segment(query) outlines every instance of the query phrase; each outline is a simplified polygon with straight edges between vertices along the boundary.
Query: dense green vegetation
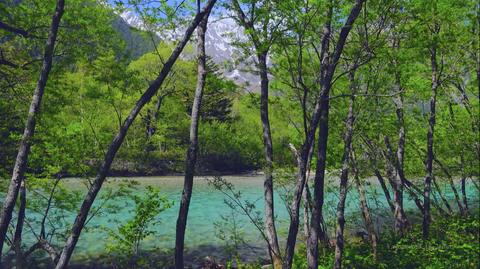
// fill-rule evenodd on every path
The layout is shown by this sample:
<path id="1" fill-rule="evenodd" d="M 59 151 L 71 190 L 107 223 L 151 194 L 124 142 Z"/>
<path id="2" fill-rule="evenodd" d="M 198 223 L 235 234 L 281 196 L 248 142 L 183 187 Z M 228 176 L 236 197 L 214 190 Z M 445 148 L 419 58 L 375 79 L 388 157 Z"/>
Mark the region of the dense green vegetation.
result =
<path id="1" fill-rule="evenodd" d="M 224 76 L 220 65 L 207 56 L 197 55 L 194 49 L 197 40 L 190 40 L 193 31 L 215 1 L 195 4 L 161 1 L 154 7 L 141 0 L 115 1 L 116 9 L 95 0 L 28 0 L 18 1 L 0 0 L 0 191 L 3 202 L 0 220 L 0 237 L 16 256 L 17 269 L 31 264 L 30 254 L 41 249 L 48 253 L 57 268 L 64 268 L 90 218 L 102 218 L 120 208 L 109 204 L 112 200 L 135 203 L 132 219 L 113 230 L 104 228 L 118 244 L 106 247 L 112 266 L 148 267 L 149 260 L 141 257 L 139 250 L 143 239 L 154 234 L 149 227 L 156 224 L 153 218 L 171 206 L 157 188 L 148 187 L 144 197 L 132 193 L 136 183 L 128 182 L 97 197 L 106 176 L 161 175 L 184 174 L 192 141 L 198 137 L 198 156 L 194 163 L 196 174 L 245 172 L 263 169 L 265 176 L 265 216 L 261 215 L 251 202 L 242 207 L 241 193 L 231 193 L 229 206 L 249 216 L 259 230 L 275 268 L 414 268 L 480 267 L 478 206 L 480 178 L 479 115 L 480 78 L 479 3 L 472 0 L 358 1 L 231 1 L 217 4 L 220 13 L 234 14 L 235 22 L 244 28 L 247 40 L 234 40 L 233 44 L 242 54 L 234 62 L 262 77 L 261 93 L 247 93 Z M 365 197 L 364 188 L 373 180 L 381 185 L 383 193 L 374 193 L 385 198 L 391 228 L 381 232 L 373 223 L 380 213 L 371 210 L 371 197 Z M 352 193 L 357 193 L 362 212 L 354 218 L 366 230 L 362 239 L 345 234 L 345 205 Z M 226 218 L 216 224 L 217 233 L 227 244 L 232 260 L 242 261 L 236 249 L 243 239 L 236 225 Z M 193 135 L 191 124 L 195 108 L 198 68 L 204 58 L 206 75 L 199 115 L 198 134 Z M 148 30 L 132 29 L 116 15 L 127 7 L 139 14 Z M 273 190 L 278 190 L 289 207 L 290 220 L 275 220 Z M 173 29 L 185 29 L 185 43 L 158 38 L 157 32 L 165 33 Z M 88 193 L 67 188 L 63 181 L 73 176 L 81 179 Z M 332 188 L 339 194 L 335 204 L 323 205 L 327 188 Z M 274 222 L 287 221 L 290 225 L 287 231 L 275 231 Z M 403 209 L 406 199 L 414 200 L 417 207 L 413 213 Z M 32 247 L 21 242 L 27 234 L 37 242 Z M 224 191 L 232 186 L 219 180 L 214 187 Z M 340 183 L 328 185 L 326 171 Z M 66 243 L 63 251 L 54 247 L 52 241 Z M 74 223 L 61 216 L 78 213 Z M 276 237 L 283 233 L 287 244 L 279 244 Z M 329 209 L 335 218 L 323 219 Z M 332 224 L 336 231 L 327 231 L 326 226 Z M 30 218 L 33 213 L 42 215 L 40 219 Z"/>

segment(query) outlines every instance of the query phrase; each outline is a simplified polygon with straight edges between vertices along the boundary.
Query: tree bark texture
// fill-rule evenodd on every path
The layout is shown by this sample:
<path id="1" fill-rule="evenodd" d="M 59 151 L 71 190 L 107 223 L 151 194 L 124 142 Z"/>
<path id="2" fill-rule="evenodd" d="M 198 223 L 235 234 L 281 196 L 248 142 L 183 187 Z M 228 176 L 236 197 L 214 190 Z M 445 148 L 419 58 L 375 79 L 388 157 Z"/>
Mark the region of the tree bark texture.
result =
<path id="1" fill-rule="evenodd" d="M 40 73 L 34 92 L 30 106 L 23 135 L 17 156 L 9 188 L 0 212 L 0 263 L 1 261 L 1 255 L 8 227 L 12 218 L 12 214 L 19 191 L 26 167 L 31 144 L 31 139 L 33 138 L 36 124 L 36 120 L 40 113 L 40 108 L 43 95 L 52 66 L 52 62 L 59 25 L 64 12 L 65 0 L 58 0 L 56 6 L 51 25 L 50 26 Z"/>
<path id="2" fill-rule="evenodd" d="M 143 107 L 153 96 L 158 90 L 167 76 L 173 65 L 187 43 L 196 28 L 207 12 L 208 14 L 217 0 L 209 0 L 205 5 L 201 12 L 198 13 L 188 27 L 182 40 L 177 45 L 170 57 L 165 63 L 159 75 L 148 88 L 138 101 L 135 106 L 127 117 L 110 145 L 106 155 L 98 171 L 97 175 L 82 204 L 78 214 L 75 220 L 70 234 L 64 247 L 56 267 L 56 269 L 65 269 L 77 243 L 91 207 L 97 195 L 101 188 L 110 167 L 116 154 L 124 139 L 129 128 L 140 111 Z"/>
<path id="3" fill-rule="evenodd" d="M 185 174 L 184 185 L 176 227 L 175 256 L 175 267 L 178 269 L 184 269 L 184 262 L 183 257 L 185 233 L 189 209 L 190 201 L 193 189 L 193 181 L 198 151 L 198 124 L 200 116 L 201 105 L 204 87 L 207 73 L 206 68 L 205 41 L 205 35 L 207 28 L 209 14 L 207 12 L 197 28 L 197 33 L 198 39 L 197 43 L 198 55 L 197 83 L 191 116 L 190 135 L 190 143 L 187 152 L 186 167 Z"/>

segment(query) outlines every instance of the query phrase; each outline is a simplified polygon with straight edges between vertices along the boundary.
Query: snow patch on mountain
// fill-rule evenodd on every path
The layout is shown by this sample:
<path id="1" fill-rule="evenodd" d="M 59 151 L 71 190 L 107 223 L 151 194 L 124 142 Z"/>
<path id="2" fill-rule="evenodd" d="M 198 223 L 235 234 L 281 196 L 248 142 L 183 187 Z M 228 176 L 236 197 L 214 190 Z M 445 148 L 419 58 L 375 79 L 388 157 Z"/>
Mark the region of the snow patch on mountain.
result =
<path id="1" fill-rule="evenodd" d="M 205 45 L 206 53 L 211 56 L 215 63 L 220 64 L 227 62 L 233 64 L 235 57 L 240 54 L 239 49 L 232 45 L 233 41 L 238 40 L 242 42 L 248 39 L 244 34 L 244 29 L 236 24 L 232 19 L 221 19 L 211 17 L 207 29 L 205 41 Z M 225 77 L 232 79 L 239 85 L 243 84 L 247 82 L 251 85 L 259 85 L 260 77 L 248 73 L 244 73 L 237 69 L 235 69 L 230 72 L 223 70 Z M 123 19 L 131 26 L 140 29 L 144 27 L 141 19 L 137 15 L 132 12 L 127 10 L 119 16 Z M 162 31 L 162 33 L 157 33 L 162 39 L 166 39 L 171 41 L 178 40 L 183 36 L 184 29 L 175 29 L 177 30 Z M 254 54 L 252 53 L 249 60 L 253 60 Z M 256 91 L 253 88 L 248 90 Z"/>

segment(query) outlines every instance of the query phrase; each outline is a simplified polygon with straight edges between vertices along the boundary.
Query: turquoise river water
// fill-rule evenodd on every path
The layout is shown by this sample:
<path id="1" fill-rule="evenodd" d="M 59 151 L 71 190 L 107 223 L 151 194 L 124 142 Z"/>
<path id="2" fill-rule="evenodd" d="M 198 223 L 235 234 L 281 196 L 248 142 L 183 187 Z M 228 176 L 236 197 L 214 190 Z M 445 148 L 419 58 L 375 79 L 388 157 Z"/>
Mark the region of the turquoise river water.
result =
<path id="1" fill-rule="evenodd" d="M 194 189 L 191 201 L 185 240 L 186 249 L 185 256 L 187 264 L 193 265 L 207 256 L 213 256 L 226 263 L 229 259 L 224 252 L 225 241 L 218 239 L 215 234 L 219 230 L 215 228 L 214 222 L 222 220 L 222 216 L 229 218 L 233 216 L 230 208 L 224 203 L 225 195 L 208 184 L 207 178 L 212 179 L 212 177 L 196 177 L 194 181 Z M 164 253 L 162 257 L 167 265 L 173 261 L 173 251 L 175 239 L 175 228 L 183 185 L 183 177 L 143 177 L 139 178 L 130 178 L 140 182 L 138 193 L 143 193 L 146 185 L 160 186 L 162 195 L 174 202 L 174 206 L 159 214 L 157 218 L 161 223 L 152 228 L 157 234 L 147 237 L 141 244 L 142 249 L 160 248 Z M 72 258 L 71 268 L 101 268 L 105 245 L 112 242 L 107 233 L 98 229 L 82 233 Z M 235 190 L 242 192 L 242 200 L 256 201 L 257 210 L 261 211 L 263 218 L 263 176 L 258 174 L 230 176 L 223 177 L 235 185 Z M 239 214 L 236 218 L 250 247 L 244 247 L 240 249 L 240 256 L 245 262 L 260 257 L 267 258 L 267 248 L 260 234 L 250 222 L 246 216 Z M 369 205 L 377 225 L 377 230 L 383 230 L 387 227 L 392 225 L 393 221 L 382 191 L 375 181 L 371 179 L 372 184 L 367 184 L 363 187 L 367 197 L 376 197 L 369 200 Z M 359 205 L 358 194 L 355 186 L 351 186 L 347 197 L 346 226 L 351 232 L 361 230 L 363 226 Z M 331 234 L 334 230 L 336 204 L 338 200 L 338 184 L 334 178 L 326 189 L 324 217 Z M 95 217 L 88 223 L 89 228 L 104 225 L 108 228 L 115 229 L 118 224 L 107 220 L 115 220 L 123 224 L 132 217 L 129 207 L 109 216 Z M 280 240 L 283 244 L 288 231 L 289 219 L 288 212 L 279 194 L 275 192 L 275 209 L 277 220 L 277 228 L 281 236 Z M 468 195 L 471 207 L 478 203 L 478 192 L 470 184 L 468 186 Z M 73 178 L 64 185 L 72 189 L 86 189 L 83 185 Z M 405 208 L 417 211 L 412 199 L 405 199 Z M 48 260 L 42 251 L 38 251 L 38 258 L 44 257 L 45 264 L 39 262 L 38 267 L 48 267 Z M 442 188 L 449 200 L 453 200 L 453 195 L 448 187 L 443 183 Z M 33 238 L 26 232 L 24 241 L 28 247 Z M 68 222 L 73 223 L 75 214 L 63 216 Z M 64 242 L 53 240 L 52 243 L 60 249 Z M 287 188 L 282 190 L 282 195 L 289 192 L 293 195 L 293 190 Z M 301 225 L 298 235 L 301 242 L 303 234 Z M 115 182 L 103 185 L 115 188 Z M 12 254 L 7 254 L 7 258 L 12 258 Z M 457 183 L 458 192 L 461 188 Z M 4 250 L 9 249 L 5 245 Z"/>

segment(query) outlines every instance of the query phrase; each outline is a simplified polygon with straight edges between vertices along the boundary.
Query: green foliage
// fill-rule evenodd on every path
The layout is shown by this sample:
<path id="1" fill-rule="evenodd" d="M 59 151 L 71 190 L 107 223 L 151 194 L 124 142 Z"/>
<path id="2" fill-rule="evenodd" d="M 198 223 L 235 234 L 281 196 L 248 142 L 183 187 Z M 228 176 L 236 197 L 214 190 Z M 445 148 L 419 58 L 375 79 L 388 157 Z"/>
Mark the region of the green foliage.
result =
<path id="1" fill-rule="evenodd" d="M 238 217 L 239 213 L 235 211 L 235 208 L 230 208 L 231 212 L 228 216 L 221 215 L 221 220 L 214 222 L 215 232 L 215 236 L 223 242 L 222 248 L 224 252 L 227 257 L 231 257 L 234 261 L 240 262 L 240 257 L 239 253 L 240 247 L 247 244 L 247 242 L 244 237 L 244 233 L 242 229 L 244 225 L 239 222 Z"/>
<path id="2" fill-rule="evenodd" d="M 110 254 L 110 259 L 117 260 L 120 266 L 130 268 L 143 268 L 149 265 L 150 260 L 140 255 L 140 244 L 146 237 L 156 234 L 150 227 L 158 225 L 160 221 L 155 219 L 160 213 L 173 206 L 164 196 L 160 196 L 160 188 L 147 185 L 143 197 L 139 195 L 133 195 L 134 207 L 132 211 L 132 219 L 121 225 L 116 230 L 108 229 L 104 227 L 102 228 L 108 232 L 109 236 L 115 243 L 106 245 L 105 250 Z M 112 261 L 113 265 L 116 262 Z"/>
<path id="3" fill-rule="evenodd" d="M 342 267 L 347 268 L 475 268 L 480 266 L 480 259 L 478 255 L 480 248 L 479 242 L 479 215 L 474 215 L 465 217 L 438 218 L 433 222 L 431 227 L 432 237 L 426 240 L 422 239 L 422 224 L 414 224 L 410 232 L 400 239 L 390 231 L 379 236 L 377 260 L 373 259 L 370 242 L 359 242 L 347 241 L 344 251 Z M 334 248 L 329 247 L 325 249 L 321 247 L 319 251 L 319 268 L 331 268 L 334 257 Z M 296 252 L 293 263 L 293 268 L 304 268 L 306 264 L 306 249 L 305 244 L 301 244 Z"/>

